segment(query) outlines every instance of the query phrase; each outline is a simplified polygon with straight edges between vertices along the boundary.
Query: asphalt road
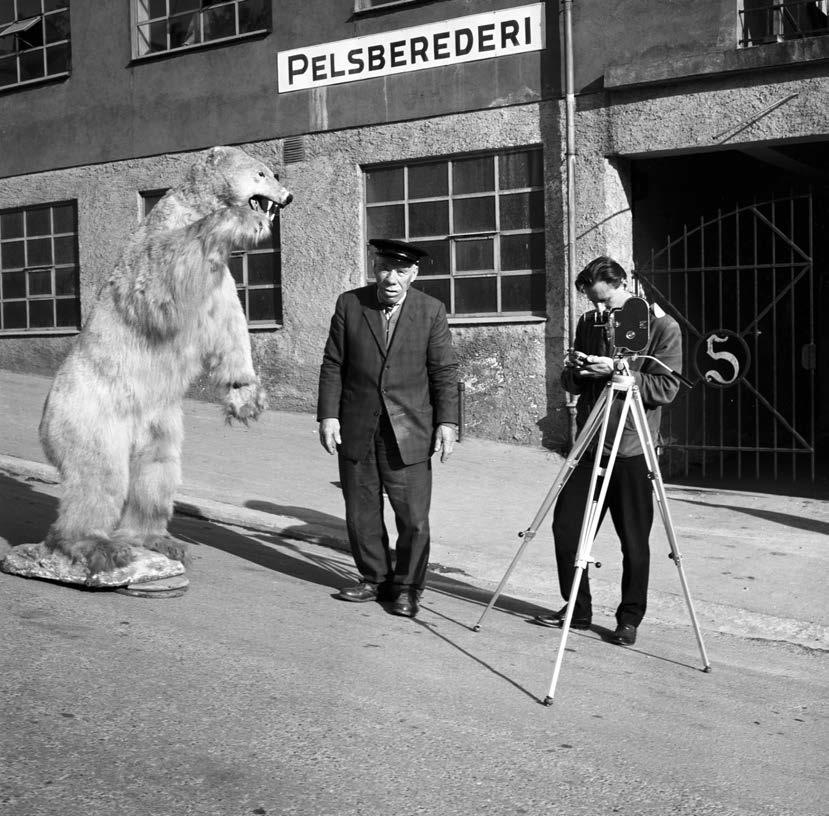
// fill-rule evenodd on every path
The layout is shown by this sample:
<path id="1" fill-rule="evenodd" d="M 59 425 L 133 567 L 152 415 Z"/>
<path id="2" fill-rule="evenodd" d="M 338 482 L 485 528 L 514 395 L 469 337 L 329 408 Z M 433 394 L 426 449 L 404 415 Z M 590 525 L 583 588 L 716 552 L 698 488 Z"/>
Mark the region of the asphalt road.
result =
<path id="1" fill-rule="evenodd" d="M 639 643 L 628 650 L 603 643 L 600 630 L 571 633 L 553 707 L 544 707 L 560 633 L 527 622 L 539 607 L 507 595 L 477 634 L 472 630 L 489 595 L 446 575 L 424 597 L 424 609 L 415 621 L 393 616 L 379 604 L 345 604 L 331 595 L 354 575 L 349 557 L 337 550 L 195 519 L 176 518 L 172 530 L 194 543 L 189 588 L 183 597 L 154 600 L 80 589 L 0 574 L 0 689 L 0 810 L 8 816 L 147 816 L 275 814 L 311 816 L 454 814 L 680 815 L 815 816 L 826 813 L 827 699 L 826 653 L 790 644 L 706 633 L 712 673 L 704 674 L 691 628 L 657 623 L 642 628 Z M 0 521 L 5 545 L 40 539 L 55 513 L 55 488 L 5 478 Z"/>

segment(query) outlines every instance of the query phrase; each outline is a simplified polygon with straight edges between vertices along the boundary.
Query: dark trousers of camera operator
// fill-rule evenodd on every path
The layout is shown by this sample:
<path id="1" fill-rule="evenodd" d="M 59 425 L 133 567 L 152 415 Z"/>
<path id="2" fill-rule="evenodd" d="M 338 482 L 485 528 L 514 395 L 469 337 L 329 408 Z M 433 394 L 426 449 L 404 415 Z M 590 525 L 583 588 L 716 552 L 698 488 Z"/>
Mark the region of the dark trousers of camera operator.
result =
<path id="1" fill-rule="evenodd" d="M 617 623 L 638 626 L 646 611 L 650 559 L 649 540 L 653 519 L 653 490 L 644 454 L 615 459 L 604 506 L 601 511 L 600 526 L 608 510 L 621 543 L 623 566 L 620 603 L 616 613 Z M 569 600 L 574 574 L 579 541 L 594 461 L 585 457 L 574 470 L 558 496 L 554 513 L 553 530 L 560 588 L 563 599 Z M 585 567 L 580 583 L 574 609 L 574 618 L 591 618 L 592 612 L 588 571 Z M 596 486 L 597 494 L 601 486 L 601 476 Z"/>

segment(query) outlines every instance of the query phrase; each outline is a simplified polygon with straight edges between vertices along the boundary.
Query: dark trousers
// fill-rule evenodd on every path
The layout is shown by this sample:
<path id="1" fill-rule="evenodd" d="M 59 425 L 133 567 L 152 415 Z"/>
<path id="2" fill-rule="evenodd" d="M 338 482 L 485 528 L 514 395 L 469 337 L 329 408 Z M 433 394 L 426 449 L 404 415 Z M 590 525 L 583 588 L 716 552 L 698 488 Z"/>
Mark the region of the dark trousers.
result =
<path id="1" fill-rule="evenodd" d="M 653 491 L 644 455 L 625 458 L 616 458 L 599 524 L 600 526 L 608 509 L 621 543 L 623 558 L 621 601 L 616 613 L 617 623 L 639 625 L 646 611 L 650 556 L 649 537 L 653 520 Z M 593 465 L 593 460 L 582 459 L 569 478 L 557 499 L 554 515 L 553 526 L 560 590 L 563 597 L 568 601 L 575 572 L 575 562 Z M 574 617 L 590 617 L 592 612 L 588 572 L 586 567 L 581 579 L 574 610 Z M 601 487 L 601 477 L 596 489 Z"/>
<path id="2" fill-rule="evenodd" d="M 339 456 L 339 469 L 346 510 L 346 521 L 351 549 L 357 567 L 364 581 L 385 585 L 395 591 L 412 590 L 421 591 L 425 586 L 430 546 L 429 514 L 432 484 L 431 460 L 405 465 L 402 461 L 388 418 L 383 414 L 378 424 L 368 456 L 359 463 Z M 384 487 L 394 513 L 398 536 L 395 549 L 396 557 L 393 565 L 389 545 L 389 536 L 384 521 Z"/>

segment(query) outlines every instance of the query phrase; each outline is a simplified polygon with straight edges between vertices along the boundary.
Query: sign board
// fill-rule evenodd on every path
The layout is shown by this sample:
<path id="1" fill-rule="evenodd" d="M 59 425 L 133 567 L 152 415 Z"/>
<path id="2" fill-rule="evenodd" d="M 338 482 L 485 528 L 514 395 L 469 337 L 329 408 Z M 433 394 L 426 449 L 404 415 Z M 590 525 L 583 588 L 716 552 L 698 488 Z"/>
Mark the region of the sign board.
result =
<path id="1" fill-rule="evenodd" d="M 467 16 L 436 23 L 278 52 L 278 89 L 281 93 L 330 85 L 540 50 L 544 48 L 544 3 L 534 4 Z"/>

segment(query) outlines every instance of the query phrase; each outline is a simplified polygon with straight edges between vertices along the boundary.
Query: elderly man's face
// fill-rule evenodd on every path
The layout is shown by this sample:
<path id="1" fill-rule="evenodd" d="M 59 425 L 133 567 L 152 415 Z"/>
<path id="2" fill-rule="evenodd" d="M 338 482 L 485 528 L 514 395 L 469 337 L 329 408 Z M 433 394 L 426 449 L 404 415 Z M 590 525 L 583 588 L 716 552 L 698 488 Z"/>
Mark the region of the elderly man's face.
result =
<path id="1" fill-rule="evenodd" d="M 403 261 L 376 255 L 374 259 L 374 272 L 380 300 L 385 303 L 396 303 L 402 298 L 417 275 L 418 269 L 417 265 L 408 265 Z"/>

